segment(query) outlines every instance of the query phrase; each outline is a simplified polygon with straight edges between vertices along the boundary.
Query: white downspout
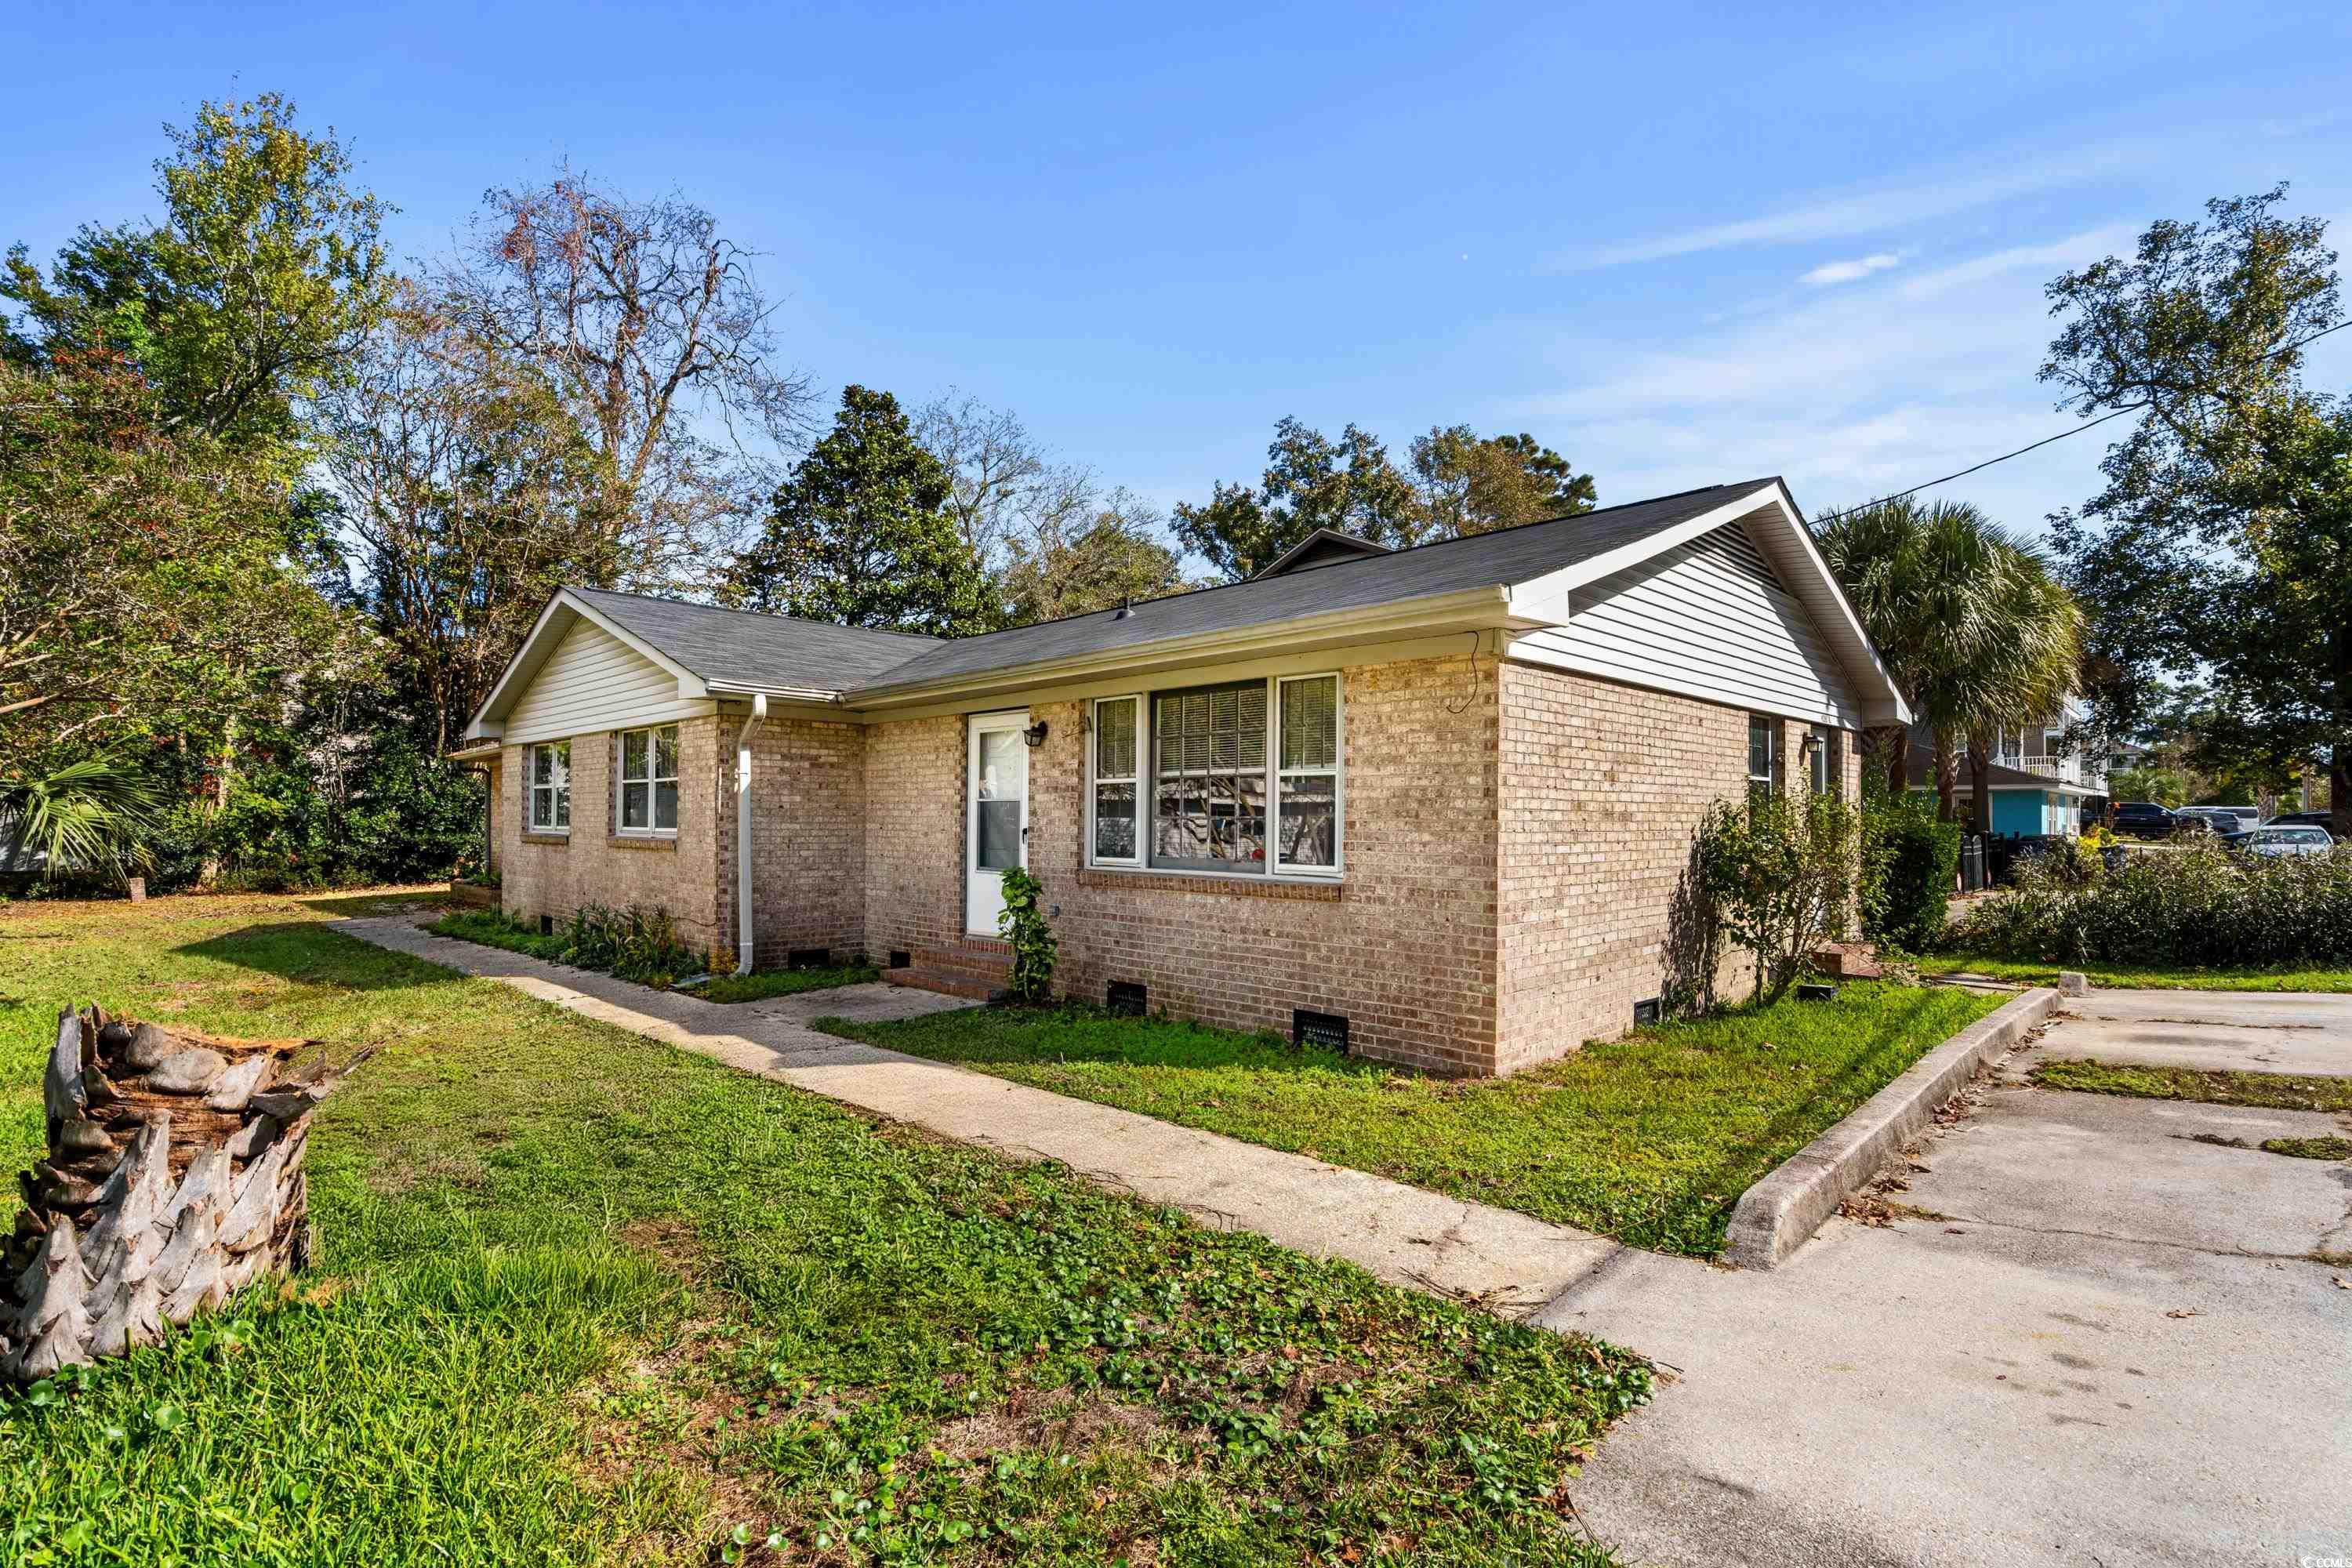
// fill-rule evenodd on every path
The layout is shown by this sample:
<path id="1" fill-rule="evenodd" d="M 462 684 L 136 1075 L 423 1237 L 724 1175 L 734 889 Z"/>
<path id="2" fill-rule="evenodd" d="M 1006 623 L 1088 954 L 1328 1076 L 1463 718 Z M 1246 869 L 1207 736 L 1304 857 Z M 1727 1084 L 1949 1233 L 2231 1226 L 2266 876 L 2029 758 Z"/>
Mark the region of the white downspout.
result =
<path id="1" fill-rule="evenodd" d="M 737 743 L 736 792 L 738 858 L 738 958 L 735 973 L 749 974 L 753 967 L 752 822 L 751 792 L 752 766 L 751 736 L 767 717 L 768 704 L 766 694 L 753 694 L 751 712 L 740 731 Z"/>

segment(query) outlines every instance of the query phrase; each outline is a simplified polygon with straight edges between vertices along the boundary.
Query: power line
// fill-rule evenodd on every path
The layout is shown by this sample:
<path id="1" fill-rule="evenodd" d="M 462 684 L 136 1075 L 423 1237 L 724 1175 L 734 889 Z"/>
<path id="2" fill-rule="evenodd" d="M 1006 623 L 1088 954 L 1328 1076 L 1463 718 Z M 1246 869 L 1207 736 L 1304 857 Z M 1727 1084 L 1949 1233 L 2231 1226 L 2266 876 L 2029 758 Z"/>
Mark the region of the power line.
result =
<path id="1" fill-rule="evenodd" d="M 2121 408 L 1955 472 L 1875 499 L 1863 504 L 1811 520 L 1815 527 L 1892 500 L 1965 477 L 2082 433 L 2114 419 L 2143 411 L 2150 405 L 2143 403 Z M 2351 318 L 2293 342 L 2285 344 L 2261 357 L 2264 361 L 2294 351 L 2352 324 Z"/>

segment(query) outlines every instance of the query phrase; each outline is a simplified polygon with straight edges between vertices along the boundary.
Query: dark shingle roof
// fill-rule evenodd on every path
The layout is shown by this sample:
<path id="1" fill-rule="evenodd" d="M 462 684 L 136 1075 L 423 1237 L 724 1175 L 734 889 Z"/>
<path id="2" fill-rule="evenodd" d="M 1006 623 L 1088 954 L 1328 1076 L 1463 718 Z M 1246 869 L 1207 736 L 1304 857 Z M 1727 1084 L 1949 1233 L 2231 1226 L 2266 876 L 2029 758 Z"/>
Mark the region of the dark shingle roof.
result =
<path id="1" fill-rule="evenodd" d="M 980 636 L 945 639 L 860 629 L 600 590 L 571 590 L 623 627 L 708 681 L 754 688 L 817 689 L 847 693 L 982 674 L 1220 631 L 1239 630 L 1333 611 L 1364 608 L 1475 587 L 1525 583 L 1669 529 L 1777 481 L 1719 485 L 1561 519 L 1363 557 L 1321 563 L 1281 574 L 1137 604 L 1127 615 L 1109 610 Z"/>
<path id="2" fill-rule="evenodd" d="M 1333 611 L 1364 607 L 1491 584 L 1519 584 L 1582 562 L 1698 516 L 1774 481 L 1717 486 L 1562 519 L 1402 550 L 1139 604 L 1125 618 L 1108 611 L 937 644 L 865 685 L 885 687 L 972 675 L 1216 631 L 1234 630 Z"/>
<path id="3" fill-rule="evenodd" d="M 576 588 L 571 591 L 618 625 L 706 680 L 760 688 L 836 690 L 866 681 L 940 644 L 939 639 L 908 634 L 862 629 L 609 591 Z"/>

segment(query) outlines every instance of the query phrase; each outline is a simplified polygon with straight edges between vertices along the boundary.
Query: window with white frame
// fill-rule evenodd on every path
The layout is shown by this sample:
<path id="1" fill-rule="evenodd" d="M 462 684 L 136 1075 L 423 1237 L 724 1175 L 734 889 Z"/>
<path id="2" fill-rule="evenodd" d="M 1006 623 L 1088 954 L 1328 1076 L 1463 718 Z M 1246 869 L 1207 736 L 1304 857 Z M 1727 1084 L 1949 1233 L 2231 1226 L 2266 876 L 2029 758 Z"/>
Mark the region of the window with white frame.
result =
<path id="1" fill-rule="evenodd" d="M 1809 728 L 1807 744 L 1811 792 L 1819 797 L 1839 794 L 1842 759 L 1838 752 L 1834 731 L 1825 726 L 1815 725 Z"/>
<path id="2" fill-rule="evenodd" d="M 1269 679 L 1098 700 L 1094 703 L 1089 847 L 1092 864 L 1235 873 L 1331 877 L 1340 870 L 1343 812 L 1339 681 L 1333 673 Z"/>
<path id="3" fill-rule="evenodd" d="M 617 826 L 622 834 L 671 834 L 677 829 L 678 726 L 669 725 L 622 732 L 618 775 Z"/>
<path id="4" fill-rule="evenodd" d="M 1779 793 L 1784 784 L 1782 726 L 1778 720 L 1759 714 L 1751 714 L 1748 722 L 1748 774 L 1751 797 Z"/>
<path id="5" fill-rule="evenodd" d="M 1139 697 L 1100 699 L 1094 704 L 1094 759 L 1092 856 L 1097 864 L 1130 865 L 1139 862 Z"/>
<path id="6" fill-rule="evenodd" d="M 569 833 L 571 811 L 569 769 L 570 749 L 568 741 L 533 745 L 530 749 L 530 823 L 532 832 Z"/>

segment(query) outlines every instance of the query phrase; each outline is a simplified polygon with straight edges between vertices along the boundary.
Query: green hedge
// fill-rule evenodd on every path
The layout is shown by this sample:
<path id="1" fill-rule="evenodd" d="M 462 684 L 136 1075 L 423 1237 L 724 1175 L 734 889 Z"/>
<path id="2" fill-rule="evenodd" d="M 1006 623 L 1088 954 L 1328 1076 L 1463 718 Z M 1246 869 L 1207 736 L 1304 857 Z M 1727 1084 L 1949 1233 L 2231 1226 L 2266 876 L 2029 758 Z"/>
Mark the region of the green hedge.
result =
<path id="1" fill-rule="evenodd" d="M 1927 795 L 1873 795 L 1865 801 L 1862 820 L 1861 921 L 1865 938 L 1885 946 L 1910 952 L 1923 951 L 1936 943 L 1943 932 L 1960 855 L 1962 836 L 1959 825 L 1937 820 L 1936 803 Z"/>
<path id="2" fill-rule="evenodd" d="M 2054 963 L 2122 963 L 2162 966 L 2259 968 L 2284 964 L 2352 965 L 2352 847 L 2320 855 L 2255 858 L 2205 844 L 2128 856 L 2123 868 L 2082 886 L 2028 863 L 2015 886 L 1977 904 L 1948 933 L 1951 946 L 1997 958 Z"/>

